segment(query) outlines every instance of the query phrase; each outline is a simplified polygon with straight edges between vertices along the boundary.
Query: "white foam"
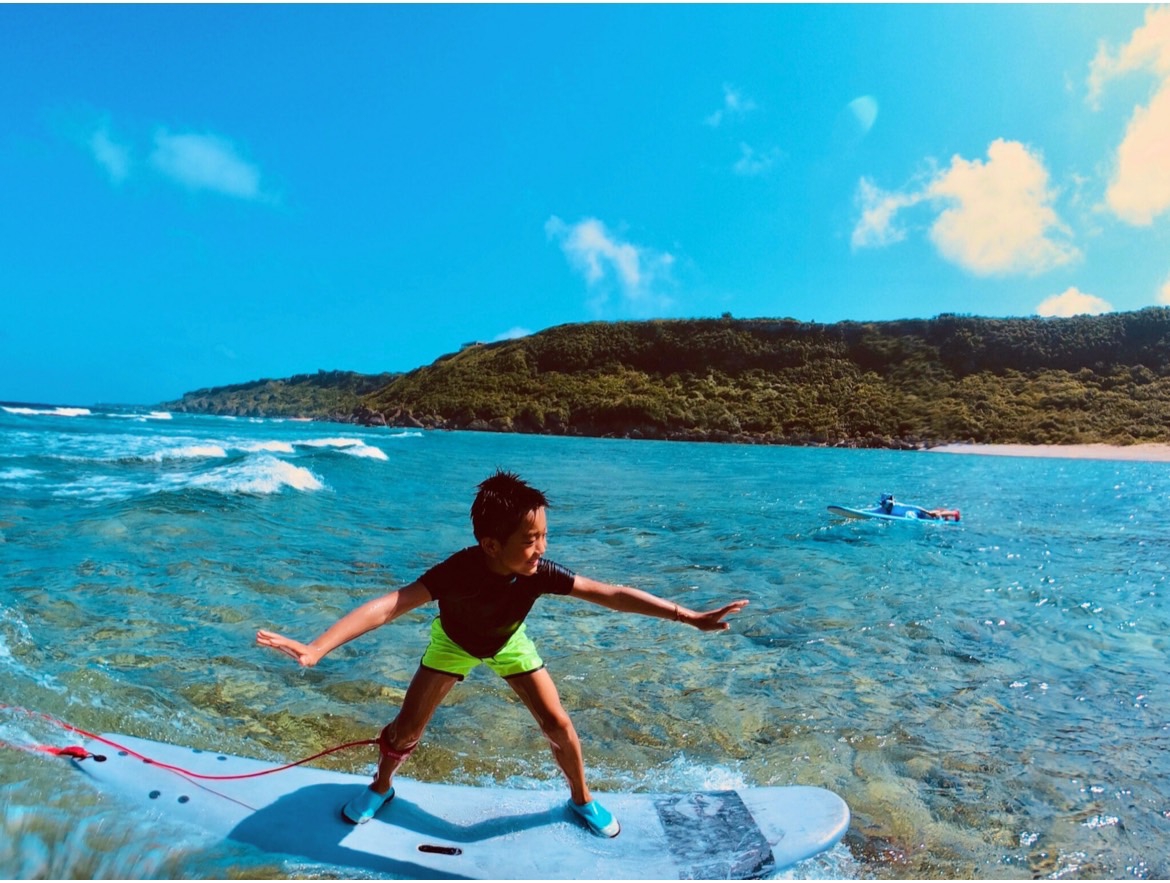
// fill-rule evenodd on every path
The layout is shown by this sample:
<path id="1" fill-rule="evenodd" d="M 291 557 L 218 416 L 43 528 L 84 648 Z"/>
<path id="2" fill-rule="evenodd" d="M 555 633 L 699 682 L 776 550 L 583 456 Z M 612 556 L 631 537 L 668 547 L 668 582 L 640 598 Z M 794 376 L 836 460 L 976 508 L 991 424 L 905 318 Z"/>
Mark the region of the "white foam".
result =
<path id="1" fill-rule="evenodd" d="M 36 446 L 36 455 L 69 462 L 90 462 L 107 463 L 131 460 L 150 462 L 178 459 L 221 458 L 226 456 L 224 445 L 217 440 L 193 438 L 180 435 L 157 436 L 123 433 L 89 435 L 60 434 L 42 438 L 26 436 L 30 447 Z"/>
<path id="2" fill-rule="evenodd" d="M 774 880 L 856 880 L 863 879 L 862 873 L 863 867 L 852 854 L 847 846 L 840 842 L 829 850 L 802 861 L 767 878 Z"/>
<path id="3" fill-rule="evenodd" d="M 734 766 L 704 764 L 690 761 L 685 755 L 681 754 L 674 757 L 668 765 L 643 771 L 636 776 L 637 787 L 652 790 L 670 791 L 675 790 L 720 790 L 750 787 L 741 770 Z"/>
<path id="4" fill-rule="evenodd" d="M 299 441 L 295 444 L 305 447 L 316 448 L 328 448 L 335 449 L 343 453 L 353 456 L 382 460 L 388 460 L 387 455 L 379 448 L 368 445 L 359 438 L 333 437 L 331 438 L 311 439 Z"/>
<path id="5" fill-rule="evenodd" d="M 105 449 L 80 459 L 103 462 L 125 460 L 138 460 L 157 463 L 179 460 L 222 459 L 229 456 L 229 450 L 247 453 L 261 453 L 265 452 L 291 454 L 295 453 L 291 444 L 277 440 L 255 442 L 230 436 L 215 438 L 194 438 L 179 436 L 155 436 L 118 435 L 108 436 L 101 440 Z M 87 442 L 96 446 L 99 442 L 94 439 Z"/>
<path id="6" fill-rule="evenodd" d="M 113 417 L 111 418 L 132 420 L 136 422 L 144 423 L 151 420 L 166 421 L 172 420 L 173 416 L 170 412 L 162 411 L 152 411 L 146 414 L 136 413 L 110 413 L 103 416 Z"/>
<path id="7" fill-rule="evenodd" d="M 265 454 L 231 466 L 223 467 L 193 478 L 188 482 L 188 486 L 228 493 L 267 494 L 277 493 L 286 488 L 302 491 L 317 491 L 325 488 L 320 479 L 309 470 Z"/>
<path id="8" fill-rule="evenodd" d="M 11 670 L 45 688 L 60 692 L 65 690 L 52 675 L 32 670 L 17 660 L 6 638 L 6 633 L 13 634 L 18 644 L 32 645 L 34 642 L 26 624 L 16 611 L 0 606 L 0 668 Z"/>
<path id="9" fill-rule="evenodd" d="M 292 454 L 295 453 L 293 445 L 287 442 L 272 440 L 242 445 L 240 449 L 246 452 L 251 453 L 267 452 Z"/>
<path id="10" fill-rule="evenodd" d="M 0 481 L 9 482 L 18 482 L 27 479 L 34 478 L 42 474 L 40 471 L 21 467 L 14 467 L 0 470 Z"/>
<path id="11" fill-rule="evenodd" d="M 388 460 L 388 456 L 379 448 L 363 444 L 359 446 L 343 449 L 343 453 L 352 456 L 380 460 Z"/>
<path id="12" fill-rule="evenodd" d="M 89 416 L 93 413 L 86 408 L 57 407 L 49 409 L 42 409 L 20 406 L 0 406 L 5 411 L 11 414 L 29 416 L 55 416 L 66 417 Z"/>
<path id="13" fill-rule="evenodd" d="M 102 476 L 91 476 L 61 485 L 52 491 L 54 497 L 69 498 L 79 498 L 93 502 L 124 500 L 145 493 L 151 493 L 168 488 L 170 486 L 160 484 L 144 485 L 136 482 Z"/>
<path id="14" fill-rule="evenodd" d="M 200 473 L 185 473 L 156 476 L 148 480 L 102 475 L 92 475 L 57 486 L 52 495 L 63 498 L 75 498 L 93 502 L 116 501 L 166 492 L 180 492 L 186 489 L 201 489 L 229 495 L 238 493 L 264 495 L 278 493 L 286 489 L 309 492 L 321 490 L 326 486 L 313 472 L 265 453 L 228 465 L 219 466 Z"/>
<path id="15" fill-rule="evenodd" d="M 157 451 L 143 458 L 156 462 L 161 462 L 169 460 L 196 459 L 205 459 L 209 458 L 220 459 L 227 457 L 227 453 L 223 446 L 212 443 L 205 443 L 181 446 Z"/>

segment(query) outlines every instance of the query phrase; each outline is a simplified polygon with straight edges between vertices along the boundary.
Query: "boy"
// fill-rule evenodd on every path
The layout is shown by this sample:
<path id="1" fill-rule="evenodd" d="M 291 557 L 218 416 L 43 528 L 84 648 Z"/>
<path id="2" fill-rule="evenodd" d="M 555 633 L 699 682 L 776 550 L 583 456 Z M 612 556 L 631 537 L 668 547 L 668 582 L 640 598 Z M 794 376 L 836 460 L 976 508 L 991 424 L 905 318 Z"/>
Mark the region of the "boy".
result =
<path id="1" fill-rule="evenodd" d="M 285 653 L 303 666 L 313 666 L 335 648 L 433 600 L 438 600 L 439 616 L 432 622 L 430 640 L 396 717 L 379 735 L 380 760 L 374 782 L 342 807 L 342 816 L 356 825 L 370 820 L 394 795 L 392 776 L 418 744 L 431 717 L 451 688 L 482 662 L 505 679 L 535 717 L 570 787 L 569 807 L 599 836 L 614 837 L 621 831 L 617 820 L 591 796 L 585 777 L 580 741 L 549 673 L 525 631 L 524 620 L 540 594 L 567 595 L 613 609 L 683 622 L 705 631 L 727 630 L 726 616 L 739 612 L 749 602 L 740 599 L 713 611 L 696 612 L 637 589 L 602 583 L 576 574 L 543 558 L 547 541 L 546 497 L 511 473 L 500 471 L 481 483 L 470 512 L 477 545 L 466 548 L 426 572 L 417 581 L 352 610 L 308 645 L 266 630 L 258 631 L 257 642 Z"/>

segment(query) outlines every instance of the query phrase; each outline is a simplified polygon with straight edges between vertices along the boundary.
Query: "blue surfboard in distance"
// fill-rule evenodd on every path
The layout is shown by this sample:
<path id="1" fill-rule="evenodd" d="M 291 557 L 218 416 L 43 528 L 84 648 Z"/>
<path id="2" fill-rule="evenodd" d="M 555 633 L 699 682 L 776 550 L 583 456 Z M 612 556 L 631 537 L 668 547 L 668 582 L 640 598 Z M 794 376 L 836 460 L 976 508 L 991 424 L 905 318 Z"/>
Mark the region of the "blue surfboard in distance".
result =
<path id="1" fill-rule="evenodd" d="M 944 524 L 958 524 L 962 518 L 959 509 L 943 508 L 930 509 L 918 505 L 898 502 L 889 494 L 883 494 L 876 505 L 868 508 L 856 508 L 829 504 L 827 508 L 831 514 L 850 519 L 870 519 L 907 522 Z"/>

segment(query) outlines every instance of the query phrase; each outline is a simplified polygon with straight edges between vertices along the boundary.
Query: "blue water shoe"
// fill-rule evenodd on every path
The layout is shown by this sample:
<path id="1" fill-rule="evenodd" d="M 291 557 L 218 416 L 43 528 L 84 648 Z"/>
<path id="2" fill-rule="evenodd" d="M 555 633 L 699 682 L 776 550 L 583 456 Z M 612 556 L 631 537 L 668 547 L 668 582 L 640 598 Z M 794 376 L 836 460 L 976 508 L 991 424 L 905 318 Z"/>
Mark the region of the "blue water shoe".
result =
<path id="1" fill-rule="evenodd" d="M 620 831 L 620 825 L 610 812 L 603 807 L 597 800 L 591 800 L 588 804 L 578 805 L 570 799 L 568 805 L 586 824 L 592 833 L 598 836 L 609 838 L 616 837 Z"/>
<path id="2" fill-rule="evenodd" d="M 369 821 L 384 805 L 393 799 L 395 792 L 393 787 L 385 794 L 380 794 L 368 786 L 344 806 L 341 811 L 343 818 L 354 824 L 362 824 Z"/>

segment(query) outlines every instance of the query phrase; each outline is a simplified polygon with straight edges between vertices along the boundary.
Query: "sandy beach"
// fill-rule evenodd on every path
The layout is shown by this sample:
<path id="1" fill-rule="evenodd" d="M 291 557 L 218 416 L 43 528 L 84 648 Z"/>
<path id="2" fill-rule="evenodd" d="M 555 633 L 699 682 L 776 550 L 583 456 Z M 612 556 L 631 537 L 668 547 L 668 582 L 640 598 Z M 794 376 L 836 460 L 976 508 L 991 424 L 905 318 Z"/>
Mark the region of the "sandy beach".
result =
<path id="1" fill-rule="evenodd" d="M 1146 443 L 1123 446 L 1102 444 L 1055 445 L 997 444 L 949 444 L 927 449 L 931 452 L 941 453 L 1025 457 L 1039 457 L 1162 462 L 1170 462 L 1170 444 L 1154 443 Z"/>

